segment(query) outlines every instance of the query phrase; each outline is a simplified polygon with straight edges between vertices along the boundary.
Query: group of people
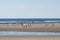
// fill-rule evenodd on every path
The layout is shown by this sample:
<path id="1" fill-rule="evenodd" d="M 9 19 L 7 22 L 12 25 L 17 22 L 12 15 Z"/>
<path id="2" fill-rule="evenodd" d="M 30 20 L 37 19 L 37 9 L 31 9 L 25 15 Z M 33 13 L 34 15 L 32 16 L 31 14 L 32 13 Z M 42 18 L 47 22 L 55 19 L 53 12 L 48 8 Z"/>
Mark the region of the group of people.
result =
<path id="1" fill-rule="evenodd" d="M 21 26 L 25 27 L 23 28 L 28 28 L 32 27 L 31 24 L 28 23 L 26 24 L 21 23 Z"/>

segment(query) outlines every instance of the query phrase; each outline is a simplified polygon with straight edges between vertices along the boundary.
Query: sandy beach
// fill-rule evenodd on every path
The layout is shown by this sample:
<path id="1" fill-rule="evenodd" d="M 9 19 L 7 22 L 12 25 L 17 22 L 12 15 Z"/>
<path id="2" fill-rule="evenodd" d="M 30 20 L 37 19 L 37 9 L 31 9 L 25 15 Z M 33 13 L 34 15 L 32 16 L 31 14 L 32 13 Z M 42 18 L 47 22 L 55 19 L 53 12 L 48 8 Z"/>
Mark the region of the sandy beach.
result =
<path id="1" fill-rule="evenodd" d="M 60 36 L 0 36 L 0 40 L 60 40 Z"/>
<path id="2" fill-rule="evenodd" d="M 22 26 L 20 25 L 22 24 L 0 24 L 0 31 L 18 31 L 25 32 L 23 31 L 28 32 L 60 32 L 60 24 L 31 24 L 31 26 L 29 26 L 25 24 Z"/>

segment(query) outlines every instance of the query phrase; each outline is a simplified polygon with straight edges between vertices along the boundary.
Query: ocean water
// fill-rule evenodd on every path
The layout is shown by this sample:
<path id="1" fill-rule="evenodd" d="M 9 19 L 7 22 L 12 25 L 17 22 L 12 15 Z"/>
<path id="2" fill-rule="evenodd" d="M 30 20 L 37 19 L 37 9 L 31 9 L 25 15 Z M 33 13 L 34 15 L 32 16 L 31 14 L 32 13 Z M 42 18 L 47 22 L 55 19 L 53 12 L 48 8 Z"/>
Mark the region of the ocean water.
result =
<path id="1" fill-rule="evenodd" d="M 34 36 L 39 35 L 37 36 L 41 35 L 39 36 L 44 35 L 60 35 L 60 32 L 18 32 L 14 31 L 16 32 L 12 31 L 14 32 L 10 31 L 5 32 L 7 31 L 0 31 L 0 36 L 24 36 L 29 35 L 27 36 L 31 35 L 29 36 L 33 35 L 32 36 L 36 35 Z"/>
<path id="2" fill-rule="evenodd" d="M 18 18 L 14 19 L 13 17 L 13 19 L 9 19 L 5 18 L 6 19 L 0 19 L 0 23 L 34 23 L 32 24 L 36 23 L 34 24 L 43 23 L 60 23 L 60 18 Z"/>

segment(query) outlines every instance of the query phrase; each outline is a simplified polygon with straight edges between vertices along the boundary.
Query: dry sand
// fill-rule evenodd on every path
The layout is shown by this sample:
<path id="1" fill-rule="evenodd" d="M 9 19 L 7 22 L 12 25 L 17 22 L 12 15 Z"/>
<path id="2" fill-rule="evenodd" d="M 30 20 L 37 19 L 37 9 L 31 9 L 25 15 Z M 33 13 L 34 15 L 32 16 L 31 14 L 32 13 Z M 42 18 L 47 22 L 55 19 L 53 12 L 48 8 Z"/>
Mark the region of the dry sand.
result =
<path id="1" fill-rule="evenodd" d="M 60 40 L 60 36 L 0 36 L 0 40 Z"/>
<path id="2" fill-rule="evenodd" d="M 21 31 L 25 32 L 23 31 L 28 32 L 26 31 L 31 32 L 60 32 L 60 24 L 53 24 L 55 25 L 49 24 L 31 24 L 31 26 L 27 26 L 27 28 L 25 23 L 24 26 L 21 26 L 21 24 L 0 24 L 0 31 Z"/>

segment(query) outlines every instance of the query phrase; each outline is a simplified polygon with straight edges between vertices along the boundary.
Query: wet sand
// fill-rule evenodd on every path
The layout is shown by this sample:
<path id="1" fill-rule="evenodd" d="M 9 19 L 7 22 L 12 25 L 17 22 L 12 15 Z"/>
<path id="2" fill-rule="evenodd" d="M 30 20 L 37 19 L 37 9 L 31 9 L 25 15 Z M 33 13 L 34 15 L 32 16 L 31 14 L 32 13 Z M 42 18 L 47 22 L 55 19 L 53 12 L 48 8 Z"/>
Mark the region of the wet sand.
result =
<path id="1" fill-rule="evenodd" d="M 32 24 L 29 26 L 25 24 L 22 26 L 20 25 L 22 24 L 0 24 L 0 31 L 18 31 L 25 32 L 23 31 L 28 32 L 60 32 L 60 24 Z"/>
<path id="2" fill-rule="evenodd" d="M 0 40 L 60 40 L 60 36 L 0 36 Z"/>

